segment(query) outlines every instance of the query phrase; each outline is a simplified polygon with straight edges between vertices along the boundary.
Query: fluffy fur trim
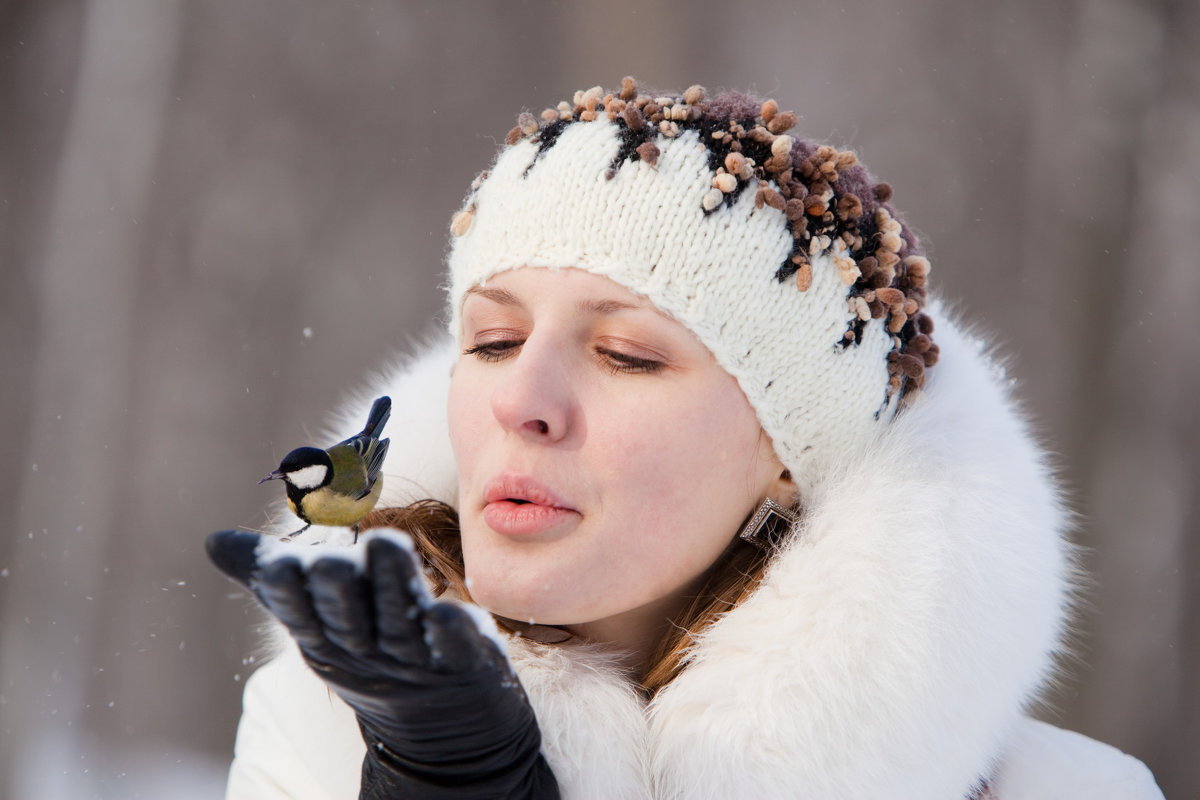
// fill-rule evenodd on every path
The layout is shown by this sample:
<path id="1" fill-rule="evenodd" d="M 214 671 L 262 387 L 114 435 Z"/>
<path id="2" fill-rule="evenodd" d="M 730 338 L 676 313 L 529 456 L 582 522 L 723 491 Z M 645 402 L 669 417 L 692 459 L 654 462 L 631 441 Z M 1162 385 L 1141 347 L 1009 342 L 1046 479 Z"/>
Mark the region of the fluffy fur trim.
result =
<path id="1" fill-rule="evenodd" d="M 688 669 L 657 697 L 651 709 L 653 751 L 651 766 L 658 797 L 721 798 L 736 796 L 827 798 L 961 798 L 990 772 L 1022 712 L 1049 676 L 1064 629 L 1071 559 L 1062 531 L 1066 520 L 1048 467 L 979 344 L 944 322 L 938 328 L 943 355 L 921 398 L 895 421 L 874 447 L 836 466 L 822 495 L 806 499 L 806 515 L 789 547 L 776 558 L 760 591 L 709 629 L 695 646 Z"/>
<path id="2" fill-rule="evenodd" d="M 509 656 L 537 714 L 543 737 L 543 753 L 554 772 L 564 798 L 571 800 L 645 800 L 649 783 L 646 763 L 650 750 L 648 726 L 643 704 L 612 655 L 593 647 L 572 645 L 541 645 L 515 638 L 509 648 Z"/>

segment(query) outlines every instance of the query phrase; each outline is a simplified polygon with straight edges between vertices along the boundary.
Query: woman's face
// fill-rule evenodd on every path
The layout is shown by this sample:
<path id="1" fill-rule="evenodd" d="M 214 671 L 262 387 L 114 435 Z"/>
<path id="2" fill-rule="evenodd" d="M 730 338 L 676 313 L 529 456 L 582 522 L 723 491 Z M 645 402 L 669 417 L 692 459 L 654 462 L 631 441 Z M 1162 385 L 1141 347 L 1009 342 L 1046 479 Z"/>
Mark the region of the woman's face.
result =
<path id="1" fill-rule="evenodd" d="M 734 537 L 741 523 L 765 496 L 777 494 L 782 468 L 740 388 L 689 330 L 656 310 L 649 302 L 604 277 L 575 269 L 524 268 L 503 273 L 469 292 L 463 308 L 463 352 L 453 374 L 449 403 L 451 437 L 459 471 L 462 538 L 468 586 L 476 603 L 513 620 L 604 630 L 604 622 L 671 616 Z"/>

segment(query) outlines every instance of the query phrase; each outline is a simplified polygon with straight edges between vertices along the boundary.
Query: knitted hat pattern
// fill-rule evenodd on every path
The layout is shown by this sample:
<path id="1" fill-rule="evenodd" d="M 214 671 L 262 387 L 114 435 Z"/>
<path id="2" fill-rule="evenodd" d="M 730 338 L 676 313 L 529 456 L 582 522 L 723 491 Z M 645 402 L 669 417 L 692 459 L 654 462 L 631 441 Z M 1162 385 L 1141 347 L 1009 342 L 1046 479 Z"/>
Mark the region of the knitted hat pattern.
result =
<path id="1" fill-rule="evenodd" d="M 460 310 L 466 291 L 500 272 L 521 267 L 578 268 L 602 275 L 640 295 L 690 329 L 736 379 L 802 494 L 818 486 L 833 457 L 873 441 L 904 399 L 923 384 L 938 355 L 931 319 L 924 312 L 929 266 L 916 240 L 891 209 L 889 185 L 873 181 L 853 154 L 789 135 L 798 118 L 772 101 L 729 92 L 708 99 L 704 87 L 692 86 L 680 97 L 643 94 L 631 77 L 612 93 L 595 86 L 540 114 L 521 113 L 492 169 L 479 175 L 451 225 L 449 312 L 452 333 L 461 338 Z"/>

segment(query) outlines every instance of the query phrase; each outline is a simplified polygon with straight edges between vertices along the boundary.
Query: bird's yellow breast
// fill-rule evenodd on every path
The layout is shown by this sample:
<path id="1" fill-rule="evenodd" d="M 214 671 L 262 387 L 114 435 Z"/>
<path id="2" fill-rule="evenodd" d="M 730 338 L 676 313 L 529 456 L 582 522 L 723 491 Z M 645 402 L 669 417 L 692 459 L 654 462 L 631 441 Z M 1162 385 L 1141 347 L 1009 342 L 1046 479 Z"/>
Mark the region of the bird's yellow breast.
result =
<path id="1" fill-rule="evenodd" d="M 367 495 L 357 499 L 347 495 L 336 493 L 325 486 L 307 493 L 301 500 L 302 516 L 313 524 L 324 526 L 352 526 L 357 524 L 370 512 L 377 502 L 381 493 L 383 481 L 381 476 Z"/>

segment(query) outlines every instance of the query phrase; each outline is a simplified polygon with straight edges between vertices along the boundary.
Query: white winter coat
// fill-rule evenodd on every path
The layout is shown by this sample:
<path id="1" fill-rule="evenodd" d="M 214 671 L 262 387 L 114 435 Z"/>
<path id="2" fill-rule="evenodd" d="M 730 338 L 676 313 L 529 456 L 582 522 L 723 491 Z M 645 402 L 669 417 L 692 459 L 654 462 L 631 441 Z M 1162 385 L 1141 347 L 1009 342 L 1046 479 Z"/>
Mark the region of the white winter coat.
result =
<path id="1" fill-rule="evenodd" d="M 1007 394 L 1006 380 L 974 341 L 942 321 L 937 336 L 942 355 L 921 397 L 898 417 L 872 451 L 833 468 L 835 476 L 819 496 L 805 498 L 805 516 L 791 544 L 777 556 L 758 591 L 705 632 L 687 669 L 647 706 L 622 674 L 594 649 L 511 640 L 508 653 L 538 715 L 545 755 L 567 800 L 789 798 L 809 800 L 962 800 L 984 779 L 998 800 L 1128 800 L 1163 797 L 1145 765 L 1113 748 L 1024 716 L 1054 668 L 1071 600 L 1072 555 L 1063 533 L 1067 521 L 1049 467 Z M 315 800 L 356 797 L 363 747 L 352 712 L 306 668 L 289 646 L 248 680 L 229 784 L 229 800 L 280 798 Z M 456 482 L 443 408 L 454 351 L 448 341 L 380 379 L 343 417 L 339 435 L 357 431 L 371 397 L 388 392 L 394 404 L 383 504 L 399 505 L 424 496 L 453 502 Z"/>

